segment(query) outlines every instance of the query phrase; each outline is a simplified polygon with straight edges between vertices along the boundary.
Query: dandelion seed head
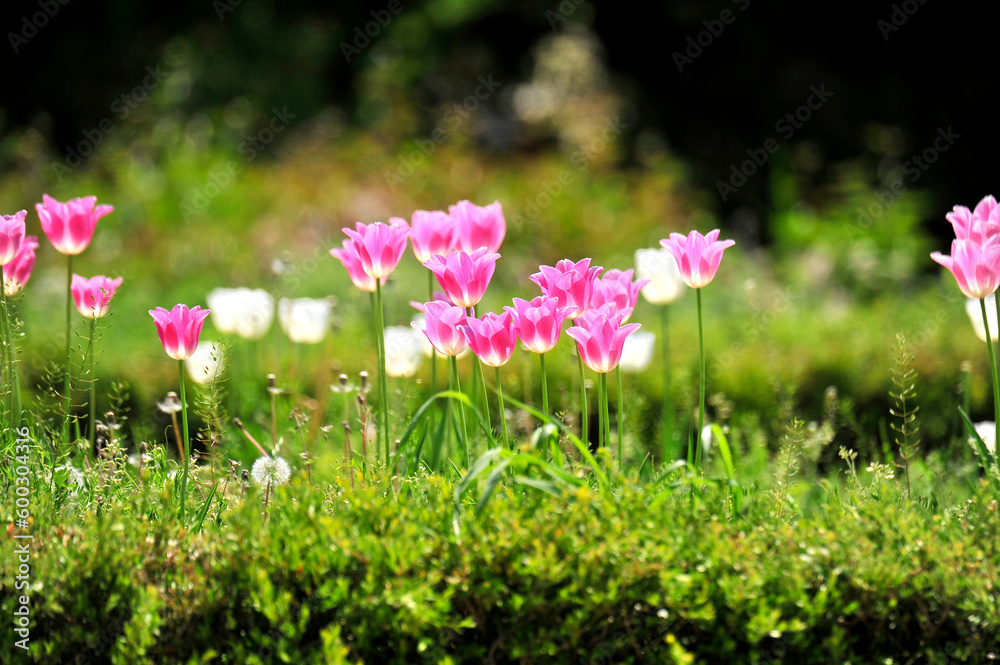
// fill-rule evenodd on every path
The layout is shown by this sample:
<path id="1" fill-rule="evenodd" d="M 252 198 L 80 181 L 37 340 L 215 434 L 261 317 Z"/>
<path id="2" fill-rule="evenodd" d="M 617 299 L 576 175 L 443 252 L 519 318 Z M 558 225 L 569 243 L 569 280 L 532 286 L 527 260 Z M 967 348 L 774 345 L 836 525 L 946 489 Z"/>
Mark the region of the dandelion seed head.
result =
<path id="1" fill-rule="evenodd" d="M 282 457 L 260 457 L 255 462 L 250 473 L 254 481 L 258 485 L 263 486 L 269 484 L 283 484 L 289 480 L 291 473 L 288 463 Z"/>

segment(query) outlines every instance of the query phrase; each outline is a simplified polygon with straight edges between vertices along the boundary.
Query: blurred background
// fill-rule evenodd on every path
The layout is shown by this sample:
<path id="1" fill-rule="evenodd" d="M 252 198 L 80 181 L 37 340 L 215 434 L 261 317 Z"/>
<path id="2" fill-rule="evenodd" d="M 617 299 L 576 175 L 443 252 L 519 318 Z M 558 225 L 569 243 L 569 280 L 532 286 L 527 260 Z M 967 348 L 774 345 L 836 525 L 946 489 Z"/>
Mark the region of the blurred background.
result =
<path id="1" fill-rule="evenodd" d="M 0 96 L 0 200 L 6 213 L 32 208 L 45 192 L 60 199 L 93 194 L 117 209 L 102 221 L 76 271 L 124 276 L 96 371 L 103 381 L 128 381 L 133 410 L 162 425 L 153 405 L 177 380 L 157 341 L 148 308 L 201 303 L 215 286 L 265 288 L 277 297 L 331 297 L 336 301 L 330 336 L 317 346 L 291 345 L 274 326 L 260 364 L 243 364 L 254 377 L 275 370 L 296 394 L 325 403 L 335 374 L 375 369 L 367 299 L 326 252 L 341 243 L 343 226 L 445 207 L 461 199 L 502 203 L 510 229 L 485 307 L 496 311 L 513 297 L 537 294 L 528 277 L 540 263 L 589 256 L 607 268 L 630 269 L 637 248 L 653 247 L 670 232 L 718 228 L 738 242 L 706 296 L 712 414 L 719 422 L 755 421 L 765 432 L 785 404 L 807 419 L 822 419 L 828 386 L 838 388 L 843 439 L 870 452 L 884 445 L 894 334 L 907 333 L 914 345 L 925 447 L 943 447 L 957 435 L 961 362 L 972 361 L 971 405 L 978 420 L 990 413 L 985 352 L 966 319 L 964 297 L 927 254 L 949 247 L 946 212 L 995 192 L 997 86 L 993 45 L 984 34 L 996 10 L 923 0 L 813 4 L 781 0 L 678 1 L 633 6 L 588 0 L 511 1 L 391 0 L 370 3 L 255 0 L 199 0 L 160 4 L 104 0 L 27 0 L 0 7 L 5 80 Z M 62 355 L 65 262 L 43 239 L 36 272 L 19 305 L 26 336 L 24 355 L 29 385 L 44 382 L 44 367 Z M 692 296 L 670 307 L 676 369 L 670 399 L 686 412 L 696 401 L 697 331 Z M 413 316 L 407 301 L 426 298 L 424 270 L 408 255 L 389 287 L 387 322 L 406 325 Z M 654 367 L 627 380 L 642 432 L 653 439 L 664 388 Z M 514 394 L 530 395 L 529 359 L 519 359 L 509 374 Z M 642 302 L 634 318 L 661 336 L 658 309 Z M 563 343 L 562 390 L 572 404 L 570 352 Z M 42 235 L 33 210 L 28 232 Z"/>

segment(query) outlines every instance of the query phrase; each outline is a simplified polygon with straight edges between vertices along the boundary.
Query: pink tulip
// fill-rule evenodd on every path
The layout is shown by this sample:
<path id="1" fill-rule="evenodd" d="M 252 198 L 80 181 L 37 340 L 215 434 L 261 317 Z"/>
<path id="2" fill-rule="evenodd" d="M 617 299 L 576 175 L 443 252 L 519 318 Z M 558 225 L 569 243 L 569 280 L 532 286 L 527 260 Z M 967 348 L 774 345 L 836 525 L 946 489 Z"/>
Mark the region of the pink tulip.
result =
<path id="1" fill-rule="evenodd" d="M 457 356 L 467 348 L 469 342 L 460 327 L 466 323 L 467 317 L 465 310 L 461 307 L 438 301 L 426 302 L 424 308 L 425 318 L 423 332 L 438 352 L 446 356 Z"/>
<path id="2" fill-rule="evenodd" d="M 540 265 L 540 272 L 530 276 L 530 280 L 538 284 L 545 296 L 557 298 L 560 308 L 573 308 L 572 317 L 582 316 L 590 305 L 595 283 L 603 268 L 590 266 L 591 258 L 586 258 L 576 263 L 568 259 L 560 260 L 555 267 Z"/>
<path id="3" fill-rule="evenodd" d="M 982 246 L 990 239 L 1000 236 L 1000 208 L 993 196 L 989 195 L 982 199 L 973 212 L 964 206 L 955 206 L 952 212 L 946 214 L 946 219 L 952 224 L 957 240 L 970 240 Z"/>
<path id="4" fill-rule="evenodd" d="M 451 301 L 443 291 L 439 290 L 432 291 L 432 297 L 431 301 L 437 301 L 452 305 Z M 409 301 L 410 306 L 421 312 L 424 312 L 426 303 L 418 301 Z"/>
<path id="5" fill-rule="evenodd" d="M 98 221 L 104 216 L 112 212 L 114 208 L 110 205 L 96 205 L 97 198 L 93 196 L 72 199 L 64 203 L 58 201 L 44 194 L 42 203 L 35 205 L 44 232 L 57 251 L 67 255 L 77 255 L 84 251 L 90 242 Z"/>
<path id="6" fill-rule="evenodd" d="M 341 248 L 330 249 L 330 254 L 341 262 L 346 270 L 353 284 L 360 290 L 371 293 L 376 291 L 375 279 L 366 273 L 360 256 L 353 240 L 344 240 Z M 382 282 L 383 286 L 387 278 L 383 276 Z"/>
<path id="7" fill-rule="evenodd" d="M 16 256 L 24 240 L 25 234 L 25 219 L 27 212 L 23 210 L 11 215 L 0 215 L 0 265 L 5 265 L 13 260 Z"/>
<path id="8" fill-rule="evenodd" d="M 379 279 L 386 277 L 393 271 L 400 261 L 405 250 L 410 229 L 402 218 L 393 218 L 392 223 L 386 224 L 379 222 L 366 225 L 358 223 L 355 230 L 343 229 L 352 241 L 364 272 L 372 278 Z"/>
<path id="9" fill-rule="evenodd" d="M 471 253 L 464 251 L 453 251 L 448 256 L 436 255 L 423 264 L 435 274 L 438 282 L 453 304 L 462 307 L 472 307 L 479 303 L 485 292 L 495 271 L 496 262 L 500 255 L 492 252 L 484 246 Z"/>
<path id="10" fill-rule="evenodd" d="M 693 231 L 686 237 L 681 234 L 672 233 L 669 238 L 660 241 L 661 245 L 671 253 L 677 262 L 683 280 L 689 287 L 697 289 L 707 285 L 715 278 L 724 250 L 734 245 L 734 240 L 718 241 L 720 232 L 717 228 L 704 236 L 697 231 Z"/>
<path id="11" fill-rule="evenodd" d="M 71 290 L 72 296 L 77 308 L 85 318 L 101 318 L 107 313 L 110 303 L 117 289 L 124 282 L 122 277 L 113 279 L 100 275 L 94 277 L 89 280 L 77 274 L 72 274 Z"/>
<path id="12" fill-rule="evenodd" d="M 574 326 L 567 331 L 568 335 L 577 341 L 579 352 L 585 364 L 591 369 L 599 373 L 606 374 L 616 368 L 620 361 L 625 340 L 633 332 L 642 326 L 637 323 L 622 325 L 620 317 L 609 318 L 602 313 L 592 318 L 585 326 Z"/>
<path id="13" fill-rule="evenodd" d="M 456 248 L 456 224 L 454 220 L 448 213 L 441 211 L 430 211 L 418 210 L 413 213 L 411 218 L 412 224 L 410 238 L 414 254 L 420 263 L 424 263 L 429 260 L 435 255 L 446 255 Z"/>
<path id="14" fill-rule="evenodd" d="M 466 338 L 474 354 L 485 364 L 492 367 L 499 367 L 506 364 L 511 359 L 518 337 L 518 329 L 509 311 L 502 314 L 486 313 L 479 319 L 472 317 L 468 317 L 465 324 L 460 327 Z"/>
<path id="15" fill-rule="evenodd" d="M 8 263 L 3 265 L 4 288 L 6 296 L 12 296 L 20 292 L 30 278 L 36 259 L 35 252 L 39 246 L 39 242 L 37 236 L 26 236 L 16 256 Z"/>
<path id="16" fill-rule="evenodd" d="M 563 322 L 574 310 L 570 308 L 560 308 L 557 297 L 537 296 L 529 302 L 518 298 L 514 298 L 514 307 L 508 306 L 504 309 L 510 313 L 518 329 L 521 341 L 528 350 L 540 354 L 547 353 L 555 347 L 559 339 Z"/>
<path id="17" fill-rule="evenodd" d="M 997 291 L 1000 284 L 1000 238 L 992 238 L 983 247 L 972 240 L 954 240 L 952 244 L 951 255 L 944 255 L 939 252 L 932 253 L 931 258 L 951 271 L 955 278 L 961 291 L 969 298 L 983 299 Z"/>
<path id="18" fill-rule="evenodd" d="M 202 310 L 198 305 L 190 309 L 185 305 L 179 303 L 170 311 L 159 307 L 148 312 L 154 319 L 161 342 L 167 355 L 176 360 L 184 360 L 191 356 L 197 348 L 204 321 L 210 313 L 210 310 Z"/>
<path id="19" fill-rule="evenodd" d="M 602 277 L 595 281 L 594 288 L 590 304 L 590 309 L 599 308 L 607 304 L 611 306 L 614 313 L 622 315 L 623 322 L 627 321 L 632 314 L 637 304 L 640 291 L 650 280 L 644 279 L 633 282 L 633 270 L 622 271 L 614 269 L 604 273 Z"/>
<path id="20" fill-rule="evenodd" d="M 506 233 L 506 224 L 501 205 L 498 201 L 486 206 L 479 206 L 468 201 L 464 200 L 449 207 L 449 213 L 456 225 L 456 235 L 455 240 L 459 249 L 471 253 L 482 247 L 486 247 L 490 253 L 498 252 Z"/>

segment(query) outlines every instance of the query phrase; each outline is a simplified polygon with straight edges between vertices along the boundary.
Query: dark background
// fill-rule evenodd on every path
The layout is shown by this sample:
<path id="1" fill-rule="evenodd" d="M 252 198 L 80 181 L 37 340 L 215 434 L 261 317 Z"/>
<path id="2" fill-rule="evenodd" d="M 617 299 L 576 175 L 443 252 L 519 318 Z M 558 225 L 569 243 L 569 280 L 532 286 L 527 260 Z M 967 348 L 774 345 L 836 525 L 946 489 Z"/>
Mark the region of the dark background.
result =
<path id="1" fill-rule="evenodd" d="M 707 190 L 724 216 L 746 206 L 765 221 L 770 203 L 767 177 L 754 177 L 725 203 L 715 194 L 716 184 L 768 138 L 777 136 L 774 123 L 806 100 L 811 86 L 825 85 L 833 97 L 784 146 L 808 145 L 805 173 L 817 186 L 831 179 L 824 166 L 849 158 L 867 163 L 876 188 L 880 175 L 931 145 L 939 127 L 951 127 L 962 139 L 920 179 L 919 188 L 934 191 L 935 220 L 955 203 L 972 205 L 993 188 L 998 141 L 995 126 L 998 103 L 993 6 L 935 1 L 809 3 L 769 0 L 640 4 L 600 2 L 426 2 L 402 2 L 409 21 L 378 36 L 404 52 L 406 66 L 397 83 L 420 109 L 428 109 L 441 98 L 459 98 L 475 84 L 477 72 L 489 71 L 502 81 L 528 78 L 533 47 L 546 35 L 568 23 L 588 26 L 602 43 L 614 88 L 626 98 L 631 136 L 650 129 L 689 165 L 695 183 Z M 373 121 L 372 107 L 359 92 L 359 83 L 383 50 L 367 48 L 349 64 L 338 46 L 389 3 L 246 0 L 205 0 L 165 3 L 101 0 L 68 0 L 15 54 L 10 34 L 24 34 L 24 19 L 40 13 L 43 3 L 18 1 L 0 6 L 4 81 L 0 97 L 2 132 L 37 127 L 56 152 L 108 114 L 108 102 L 141 80 L 146 66 L 162 61 L 164 48 L 180 34 L 197 55 L 197 74 L 183 104 L 190 109 L 218 107 L 243 94 L 264 108 L 286 105 L 303 111 L 301 119 L 334 104 L 360 127 Z M 484 148 L 501 151 L 537 149 L 545 137 L 524 134 L 499 102 L 493 116 L 498 131 L 485 133 Z M 680 73 L 672 58 L 726 9 L 735 19 Z M 879 23 L 908 12 L 913 14 L 886 38 Z M 943 238 L 950 231 L 934 221 Z"/>

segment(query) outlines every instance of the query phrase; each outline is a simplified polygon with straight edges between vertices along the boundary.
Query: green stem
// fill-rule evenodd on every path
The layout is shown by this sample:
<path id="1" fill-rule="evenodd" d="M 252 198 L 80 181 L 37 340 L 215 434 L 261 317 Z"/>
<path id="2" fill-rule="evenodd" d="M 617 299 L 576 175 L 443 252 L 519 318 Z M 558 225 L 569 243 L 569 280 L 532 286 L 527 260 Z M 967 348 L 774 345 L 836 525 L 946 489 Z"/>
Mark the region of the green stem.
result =
<path id="1" fill-rule="evenodd" d="M 12 341 L 8 307 L 5 291 L 0 284 L 0 317 L 2 317 L 3 333 L 3 348 L 0 354 L 0 373 L 9 385 L 10 391 L 4 390 L 4 402 L 9 401 L 10 425 L 16 426 L 13 402 L 14 398 L 14 365 L 12 359 L 11 345 Z M 2 272 L 2 266 L 0 266 L 0 272 Z"/>
<path id="2" fill-rule="evenodd" d="M 430 390 L 431 394 L 436 393 L 437 387 L 437 350 L 432 345 L 431 364 L 431 381 Z M 432 301 L 433 297 L 435 280 L 434 272 L 428 271 L 428 301 Z"/>
<path id="3" fill-rule="evenodd" d="M 14 334 L 10 335 L 11 374 L 13 385 L 13 416 L 16 424 L 20 424 L 22 420 L 22 403 L 19 376 L 19 363 L 17 351 L 17 347 Z M 10 306 L 14 303 L 8 304 L 8 317 L 12 318 L 16 321 L 15 307 Z"/>
<path id="4" fill-rule="evenodd" d="M 701 434 L 704 424 L 706 392 L 706 367 L 705 350 L 703 328 L 703 319 L 701 289 L 696 289 L 698 317 L 699 342 L 700 348 L 700 390 L 699 413 L 698 428 L 695 434 L 695 456 L 696 466 L 700 465 L 701 455 Z"/>
<path id="5" fill-rule="evenodd" d="M 469 446 L 468 435 L 465 411 L 465 403 L 461 402 L 459 409 L 461 425 L 461 434 L 463 441 L 466 457 L 466 469 L 471 465 L 471 455 Z M 461 393 L 462 392 L 458 370 L 457 356 L 451 356 L 450 358 L 452 375 L 454 380 L 455 388 L 455 392 Z"/>
<path id="6" fill-rule="evenodd" d="M 95 341 L 97 318 L 91 318 L 90 337 L 88 344 L 88 355 L 90 355 L 90 378 L 89 420 L 90 446 L 92 451 L 96 450 L 96 377 L 95 373 L 96 359 L 95 354 L 90 354 Z"/>
<path id="7" fill-rule="evenodd" d="M 381 279 L 375 279 L 376 289 L 375 295 L 376 305 L 376 319 L 378 354 L 380 396 L 381 436 L 383 443 L 384 462 L 389 465 L 390 453 L 390 446 L 388 422 L 388 390 L 385 360 L 384 333 L 384 319 L 381 286 Z"/>
<path id="8" fill-rule="evenodd" d="M 998 369 L 989 327 L 989 324 L 986 310 L 985 299 L 980 299 L 982 313 L 989 359 L 992 376 L 994 399 L 994 413 L 996 426 L 995 435 L 995 441 L 1000 441 L 1000 381 L 998 375 Z"/>
<path id="9" fill-rule="evenodd" d="M 486 423 L 492 431 L 491 417 L 488 396 L 488 390 L 485 377 L 485 372 L 482 363 L 477 356 L 475 359 L 475 366 L 479 375 L 480 383 L 483 393 L 483 400 L 482 400 Z"/>
<path id="10" fill-rule="evenodd" d="M 671 359 L 669 339 L 668 316 L 669 306 L 665 305 L 660 308 L 662 365 L 663 373 L 663 399 L 662 414 L 664 439 L 661 460 L 665 462 L 673 457 L 674 431 L 674 413 L 670 395 L 672 382 L 671 377 Z"/>
<path id="11" fill-rule="evenodd" d="M 182 422 L 184 454 L 183 457 L 183 472 L 181 488 L 181 521 L 184 522 L 186 509 L 187 486 L 189 471 L 190 451 L 189 427 L 188 423 L 186 393 L 186 380 L 183 360 L 178 361 L 180 385 L 180 395 Z"/>
<path id="12" fill-rule="evenodd" d="M 499 405 L 499 414 L 504 447 L 509 447 L 510 443 L 505 414 L 505 407 L 502 387 L 500 377 L 500 372 L 499 367 L 495 367 L 497 390 Z"/>
<path id="13" fill-rule="evenodd" d="M 585 445 L 589 445 L 589 419 L 587 399 L 585 373 L 585 368 L 582 356 L 577 348 L 578 367 L 580 379 L 580 401 L 581 423 L 581 439 Z"/>
<path id="14" fill-rule="evenodd" d="M 616 369 L 617 386 L 618 390 L 617 409 L 618 441 L 618 456 L 619 470 L 623 469 L 624 463 L 623 453 L 624 449 L 623 443 L 625 435 L 624 424 L 624 397 L 622 373 L 619 365 Z"/>
<path id="15" fill-rule="evenodd" d="M 70 377 L 71 361 L 70 357 L 71 341 L 71 328 L 72 320 L 71 315 L 73 303 L 71 290 L 73 269 L 73 255 L 68 255 L 67 283 L 65 316 L 66 324 L 65 359 L 64 384 L 65 406 L 65 414 L 63 426 L 63 439 L 69 443 L 71 410 L 71 384 Z"/>
<path id="16" fill-rule="evenodd" d="M 608 382 L 606 373 L 599 373 L 600 412 L 600 448 L 608 448 L 610 441 L 610 422 L 608 402 Z"/>
<path id="17" fill-rule="evenodd" d="M 539 356 L 540 360 L 541 378 L 542 400 L 542 410 L 545 415 L 550 415 L 549 408 L 548 387 L 545 354 L 541 353 Z"/>

